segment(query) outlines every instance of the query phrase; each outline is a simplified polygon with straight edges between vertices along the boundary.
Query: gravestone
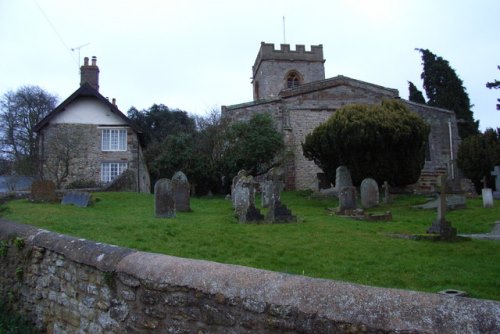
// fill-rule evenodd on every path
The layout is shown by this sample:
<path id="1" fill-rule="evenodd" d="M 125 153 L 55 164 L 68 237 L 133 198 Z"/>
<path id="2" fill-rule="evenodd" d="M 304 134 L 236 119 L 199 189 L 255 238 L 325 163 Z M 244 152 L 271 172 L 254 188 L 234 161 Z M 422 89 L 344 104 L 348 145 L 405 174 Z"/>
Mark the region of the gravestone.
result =
<path id="1" fill-rule="evenodd" d="M 482 193 L 483 207 L 486 208 L 493 208 L 494 206 L 493 193 L 491 188 L 484 188 L 482 189 Z"/>
<path id="2" fill-rule="evenodd" d="M 384 181 L 384 185 L 382 187 L 384 190 L 384 204 L 389 204 L 391 202 L 390 197 L 390 186 L 388 182 L 386 181 Z"/>
<path id="3" fill-rule="evenodd" d="M 345 187 L 352 187 L 352 179 L 350 173 L 350 172 L 346 166 L 339 166 L 336 170 L 335 189 L 339 192 Z"/>
<path id="4" fill-rule="evenodd" d="M 87 192 L 75 191 L 70 191 L 65 193 L 61 202 L 62 205 L 67 205 L 71 204 L 76 206 L 85 208 L 89 205 L 91 198 L 91 194 Z"/>
<path id="5" fill-rule="evenodd" d="M 173 175 L 172 180 L 173 196 L 174 194 L 176 212 L 191 212 L 190 203 L 190 184 L 186 176 L 182 171 L 178 171 Z"/>
<path id="6" fill-rule="evenodd" d="M 371 178 L 367 178 L 362 181 L 360 187 L 361 205 L 365 208 L 371 208 L 379 205 L 379 190 L 377 182 Z"/>
<path id="7" fill-rule="evenodd" d="M 235 209 L 235 213 L 240 223 L 250 222 L 263 220 L 264 216 L 260 212 L 255 206 L 255 183 L 251 175 L 240 175 L 240 177 L 236 179 L 236 184 L 233 184 L 232 191 L 233 204 Z"/>
<path id="8" fill-rule="evenodd" d="M 233 178 L 231 186 L 231 197 L 233 208 L 236 208 L 235 199 L 235 193 L 234 189 L 238 183 L 239 183 L 241 178 L 244 177 L 248 176 L 248 172 L 243 169 L 239 171 L 237 175 Z"/>
<path id="9" fill-rule="evenodd" d="M 427 231 L 427 233 L 432 234 L 439 234 L 441 239 L 446 240 L 456 237 L 457 233 L 456 229 L 451 226 L 446 220 L 445 217 L 447 205 L 446 200 L 446 185 L 447 175 L 440 175 L 439 178 L 439 201 L 437 209 L 437 217 L 434 221 L 432 225 Z"/>
<path id="10" fill-rule="evenodd" d="M 339 208 L 337 209 L 337 213 L 339 214 L 343 214 L 348 210 L 354 210 L 357 208 L 356 201 L 356 188 L 352 186 L 347 186 L 343 188 L 342 188 L 339 193 Z"/>
<path id="11" fill-rule="evenodd" d="M 495 190 L 492 194 L 494 199 L 500 199 L 500 166 L 495 166 L 493 171 L 491 171 L 491 175 L 495 177 Z"/>
<path id="12" fill-rule="evenodd" d="M 285 204 L 281 203 L 281 193 L 284 187 L 283 176 L 283 169 L 275 167 L 270 169 L 267 176 L 266 184 L 270 187 L 266 190 L 270 192 L 270 194 L 266 194 L 269 209 L 267 213 L 266 218 L 267 222 L 274 223 L 292 222 L 296 221 L 296 216 L 292 215 L 291 211 L 290 211 Z"/>
<path id="13" fill-rule="evenodd" d="M 273 200 L 273 194 L 274 196 L 273 189 L 273 181 L 271 180 L 264 180 L 261 184 L 261 207 L 266 208 L 270 207 Z"/>
<path id="14" fill-rule="evenodd" d="M 155 200 L 155 213 L 156 217 L 163 218 L 170 218 L 175 217 L 176 209 L 175 204 L 175 200 L 173 192 L 173 188 L 171 180 L 164 178 L 159 180 L 155 184 L 154 188 Z"/>
<path id="15" fill-rule="evenodd" d="M 56 187 L 53 181 L 47 180 L 37 180 L 32 183 L 31 189 L 30 200 L 37 202 L 56 202 L 57 200 L 56 191 Z"/>

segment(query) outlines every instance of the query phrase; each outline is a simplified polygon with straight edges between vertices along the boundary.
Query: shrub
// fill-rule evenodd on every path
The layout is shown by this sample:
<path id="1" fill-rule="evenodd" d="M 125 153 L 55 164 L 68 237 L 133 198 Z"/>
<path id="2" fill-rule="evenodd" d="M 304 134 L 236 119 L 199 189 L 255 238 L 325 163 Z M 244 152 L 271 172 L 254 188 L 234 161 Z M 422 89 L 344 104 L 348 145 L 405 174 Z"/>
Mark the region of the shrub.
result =
<path id="1" fill-rule="evenodd" d="M 381 104 L 373 105 L 351 105 L 341 108 L 324 123 L 307 136 L 302 146 L 305 157 L 313 161 L 325 172 L 333 183 L 335 176 L 335 171 L 338 166 L 344 165 L 348 167 L 355 185 L 359 185 L 364 178 L 370 177 L 375 179 L 379 184 L 386 181 L 395 186 L 403 186 L 414 183 L 418 180 L 420 173 L 425 161 L 425 145 L 430 130 L 428 125 L 418 116 L 410 111 L 402 102 L 394 100 L 384 100 Z"/>

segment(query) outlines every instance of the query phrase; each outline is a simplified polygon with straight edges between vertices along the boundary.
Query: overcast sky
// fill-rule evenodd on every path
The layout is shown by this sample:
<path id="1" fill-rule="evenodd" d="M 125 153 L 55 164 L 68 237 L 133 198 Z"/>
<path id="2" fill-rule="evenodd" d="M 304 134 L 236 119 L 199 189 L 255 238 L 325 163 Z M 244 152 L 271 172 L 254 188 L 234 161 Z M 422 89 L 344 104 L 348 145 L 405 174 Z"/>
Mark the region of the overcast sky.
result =
<path id="1" fill-rule="evenodd" d="M 480 121 L 480 128 L 500 127 L 500 111 L 495 110 L 496 99 L 500 97 L 500 90 L 488 90 L 484 84 L 500 77 L 500 0 L 373 0 L 287 1 L 255 0 L 250 1 L 224 0 L 176 1 L 130 0 L 0 0 L 0 95 L 24 85 L 37 85 L 64 100 L 79 87 L 79 46 L 81 64 L 84 56 L 96 56 L 100 72 L 100 91 L 104 96 L 116 99 L 119 107 L 125 114 L 132 105 L 142 110 L 156 103 L 198 114 L 204 114 L 211 109 L 252 100 L 251 69 L 262 41 L 276 44 L 276 49 L 284 40 L 294 48 L 296 44 L 305 44 L 308 51 L 311 45 L 322 44 L 324 50 L 326 77 L 342 75 L 399 90 L 401 98 L 408 98 L 407 82 L 412 81 L 422 91 L 420 54 L 414 48 L 426 48 L 447 60 L 463 81 L 473 105 L 474 117 Z M 283 34 L 283 15 L 286 28 Z"/>

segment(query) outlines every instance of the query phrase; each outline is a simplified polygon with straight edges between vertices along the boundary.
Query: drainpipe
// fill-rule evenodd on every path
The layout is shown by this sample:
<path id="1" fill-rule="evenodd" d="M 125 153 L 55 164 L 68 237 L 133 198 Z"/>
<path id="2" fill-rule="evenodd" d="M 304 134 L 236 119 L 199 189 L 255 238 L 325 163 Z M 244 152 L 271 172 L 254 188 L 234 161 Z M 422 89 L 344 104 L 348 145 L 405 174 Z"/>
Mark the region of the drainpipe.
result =
<path id="1" fill-rule="evenodd" d="M 453 143 L 452 129 L 451 122 L 451 117 L 448 122 L 449 136 L 450 151 L 451 169 L 451 176 L 453 180 L 455 178 L 454 174 L 454 162 Z"/>

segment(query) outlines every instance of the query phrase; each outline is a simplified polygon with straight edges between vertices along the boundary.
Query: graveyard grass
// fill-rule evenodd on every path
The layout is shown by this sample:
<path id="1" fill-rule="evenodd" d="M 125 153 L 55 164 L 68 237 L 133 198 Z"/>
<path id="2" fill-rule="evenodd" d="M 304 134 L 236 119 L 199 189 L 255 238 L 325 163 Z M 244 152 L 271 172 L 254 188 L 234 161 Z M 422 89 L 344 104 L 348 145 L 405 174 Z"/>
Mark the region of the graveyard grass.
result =
<path id="1" fill-rule="evenodd" d="M 220 197 L 190 199 L 193 212 L 181 213 L 171 219 L 154 218 L 154 195 L 131 193 L 93 193 L 94 205 L 84 208 L 54 204 L 37 204 L 24 200 L 10 201 L 0 209 L 3 218 L 74 236 L 149 252 L 162 253 L 175 256 L 235 264 L 312 277 L 332 279 L 374 286 L 434 292 L 451 288 L 466 291 L 471 297 L 500 300 L 500 241 L 472 240 L 454 242 L 418 241 L 388 236 L 395 234 L 424 234 L 436 216 L 435 210 L 413 209 L 412 205 L 424 203 L 426 198 L 422 196 L 398 196 L 391 205 L 382 205 L 372 211 L 379 214 L 389 210 L 393 213 L 393 222 L 364 222 L 332 215 L 328 208 L 335 209 L 339 203 L 334 199 L 315 199 L 297 191 L 282 194 L 282 200 L 298 218 L 298 222 L 289 224 L 239 224 L 234 217 L 231 202 Z M 447 220 L 462 234 L 490 232 L 494 222 L 500 218 L 500 202 L 491 209 L 483 209 L 481 199 L 468 199 L 466 209 L 447 212 Z"/>

